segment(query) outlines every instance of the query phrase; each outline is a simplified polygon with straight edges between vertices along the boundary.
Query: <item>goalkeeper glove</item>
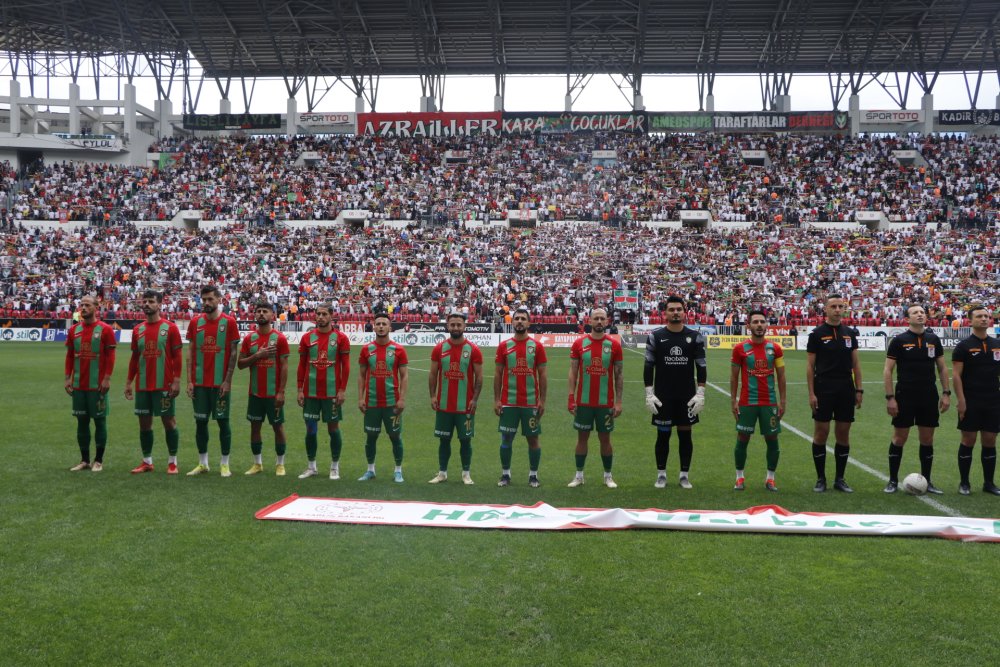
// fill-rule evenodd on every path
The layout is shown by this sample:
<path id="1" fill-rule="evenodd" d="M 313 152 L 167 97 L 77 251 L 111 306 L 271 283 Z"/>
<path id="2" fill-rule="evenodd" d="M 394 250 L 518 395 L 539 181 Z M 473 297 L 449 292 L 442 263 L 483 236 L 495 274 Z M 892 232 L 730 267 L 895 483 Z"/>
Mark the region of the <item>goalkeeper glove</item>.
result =
<path id="1" fill-rule="evenodd" d="M 656 415 L 661 407 L 662 403 L 654 394 L 654 388 L 648 385 L 645 389 L 646 396 L 645 399 L 645 405 L 647 409 L 651 414 Z"/>
<path id="2" fill-rule="evenodd" d="M 696 394 L 691 398 L 687 404 L 689 410 L 689 414 L 693 417 L 698 415 L 704 408 L 705 404 L 705 392 L 704 387 L 700 386 L 696 389 Z"/>

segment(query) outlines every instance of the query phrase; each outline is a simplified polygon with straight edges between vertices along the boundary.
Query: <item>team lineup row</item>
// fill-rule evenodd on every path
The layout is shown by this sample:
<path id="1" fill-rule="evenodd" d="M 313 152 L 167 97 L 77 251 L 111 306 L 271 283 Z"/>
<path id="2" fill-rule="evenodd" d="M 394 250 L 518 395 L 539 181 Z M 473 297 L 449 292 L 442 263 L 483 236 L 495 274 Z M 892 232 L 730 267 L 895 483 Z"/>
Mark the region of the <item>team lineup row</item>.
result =
<path id="1" fill-rule="evenodd" d="M 986 335 L 992 319 L 985 308 L 970 307 L 973 334 L 956 347 L 949 376 L 940 339 L 926 328 L 925 308 L 915 305 L 907 309 L 909 329 L 890 342 L 884 371 L 887 411 L 892 418 L 887 494 L 896 492 L 903 447 L 913 426 L 917 426 L 921 472 L 930 493 L 942 493 L 931 481 L 934 433 L 941 413 L 950 409 L 953 386 L 962 437 L 958 457 L 961 494 L 969 494 L 973 446 L 980 439 L 984 492 L 1000 495 L 994 483 L 996 433 L 1000 430 L 1000 340 Z M 272 327 L 276 309 L 263 301 L 255 306 L 256 329 L 241 340 L 236 320 L 220 310 L 220 290 L 211 284 L 201 290 L 202 312 L 188 324 L 187 395 L 193 400 L 199 463 L 188 475 L 208 474 L 209 421 L 217 421 L 222 455 L 219 473 L 230 477 L 230 393 L 234 369 L 251 369 L 247 410 L 254 463 L 246 475 L 262 473 L 263 425 L 266 420 L 274 431 L 277 475 L 285 475 L 284 408 L 290 350 L 285 336 Z M 656 429 L 657 489 L 667 486 L 666 466 L 672 432 L 677 430 L 681 488 L 691 488 L 692 428 L 705 405 L 706 361 L 704 336 L 685 325 L 686 305 L 679 296 L 666 300 L 667 325 L 648 335 L 644 368 L 645 403 Z M 816 492 L 827 491 L 826 446 L 833 422 L 836 491 L 853 492 L 845 479 L 854 411 L 864 401 L 856 331 L 841 323 L 847 302 L 837 294 L 825 299 L 825 322 L 810 332 L 807 347 L 807 385 L 814 423 L 812 451 L 817 474 Z M 765 488 L 777 492 L 778 438 L 787 402 L 783 349 L 767 337 L 767 318 L 762 311 L 748 313 L 748 339 L 734 347 L 729 385 L 737 433 L 734 454 L 736 491 L 744 489 L 748 444 L 758 425 L 767 447 Z M 143 296 L 144 321 L 133 332 L 125 397 L 135 403 L 143 461 L 131 473 L 153 472 L 153 418 L 162 419 L 169 456 L 167 474 L 177 474 L 178 431 L 174 412 L 184 365 L 179 327 L 161 317 L 162 294 L 149 290 Z M 577 473 L 568 486 L 582 486 L 590 433 L 597 431 L 606 487 L 615 488 L 611 434 L 622 411 L 623 364 L 621 343 L 606 334 L 608 315 L 597 307 L 590 314 L 591 333 L 580 336 L 571 347 L 568 404 L 578 436 L 575 453 Z M 540 436 L 548 386 L 546 347 L 527 334 L 531 315 L 523 309 L 513 313 L 513 336 L 497 347 L 493 413 L 499 418 L 501 474 L 498 486 L 510 485 L 513 444 L 519 430 L 528 442 L 530 487 L 539 487 Z M 305 422 L 308 466 L 299 478 L 317 475 L 318 425 L 325 422 L 331 445 L 330 479 L 340 479 L 341 423 L 350 368 L 350 342 L 332 326 L 332 309 L 320 305 L 316 312 L 316 327 L 301 339 L 294 383 Z M 111 327 L 97 319 L 96 299 L 86 296 L 79 301 L 80 321 L 71 328 L 66 344 L 65 389 L 72 398 L 81 461 L 70 470 L 102 470 L 107 437 L 108 393 L 115 362 L 115 338 Z M 471 446 L 483 380 L 483 354 L 465 335 L 465 317 L 456 313 L 447 318 L 449 337 L 433 348 L 428 384 L 439 442 L 439 471 L 430 483 L 446 481 L 453 436 L 459 440 L 463 483 L 471 484 Z M 383 313 L 374 319 L 375 340 L 363 346 L 358 359 L 358 408 L 363 414 L 368 468 L 358 481 L 374 479 L 377 441 L 384 427 L 392 447 L 395 482 L 403 482 L 402 415 L 405 409 L 409 383 L 407 349 L 390 339 L 391 320 Z M 90 460 L 90 420 L 94 420 L 95 457 Z"/>

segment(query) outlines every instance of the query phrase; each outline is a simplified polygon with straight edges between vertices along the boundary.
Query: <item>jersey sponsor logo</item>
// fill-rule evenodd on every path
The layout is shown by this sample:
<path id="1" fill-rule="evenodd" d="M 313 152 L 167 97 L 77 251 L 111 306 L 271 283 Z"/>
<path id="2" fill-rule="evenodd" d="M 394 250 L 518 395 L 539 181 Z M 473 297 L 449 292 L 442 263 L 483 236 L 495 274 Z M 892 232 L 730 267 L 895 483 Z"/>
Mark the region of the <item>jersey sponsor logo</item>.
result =
<path id="1" fill-rule="evenodd" d="M 317 358 L 310 362 L 313 367 L 319 369 L 326 369 L 333 366 L 333 362 L 330 361 L 326 350 L 319 350 L 317 353 Z"/>
<path id="2" fill-rule="evenodd" d="M 388 367 L 386 362 L 381 360 L 377 361 L 375 367 L 373 371 L 374 376 L 378 378 L 388 378 L 392 375 Z"/>
<path id="3" fill-rule="evenodd" d="M 682 356 L 683 352 L 682 348 L 678 346 L 674 346 L 670 348 L 669 353 L 672 356 Z"/>
<path id="4" fill-rule="evenodd" d="M 526 358 L 518 358 L 516 361 L 514 366 L 510 368 L 510 373 L 519 376 L 526 376 L 533 375 L 533 369 L 528 366 Z"/>
<path id="5" fill-rule="evenodd" d="M 453 361 L 446 372 L 444 373 L 445 377 L 451 380 L 461 380 L 465 379 L 465 373 L 462 372 L 460 362 Z"/>

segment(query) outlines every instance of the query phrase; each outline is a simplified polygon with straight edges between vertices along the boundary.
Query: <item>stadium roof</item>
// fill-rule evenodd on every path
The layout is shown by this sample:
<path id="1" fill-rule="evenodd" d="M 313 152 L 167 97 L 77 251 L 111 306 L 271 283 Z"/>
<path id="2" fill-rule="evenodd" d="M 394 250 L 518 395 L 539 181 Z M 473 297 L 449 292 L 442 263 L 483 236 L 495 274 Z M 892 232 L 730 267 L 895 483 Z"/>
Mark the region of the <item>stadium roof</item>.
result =
<path id="1" fill-rule="evenodd" d="M 604 73 L 921 72 L 995 69 L 999 60 L 995 31 L 1000 19 L 1000 3 L 977 0 L 690 0 L 683 2 L 640 0 L 229 0 L 3 0 L 0 48 L 12 54 L 73 53 L 94 56 L 129 53 L 161 58 L 166 54 L 193 55 L 211 77 Z"/>

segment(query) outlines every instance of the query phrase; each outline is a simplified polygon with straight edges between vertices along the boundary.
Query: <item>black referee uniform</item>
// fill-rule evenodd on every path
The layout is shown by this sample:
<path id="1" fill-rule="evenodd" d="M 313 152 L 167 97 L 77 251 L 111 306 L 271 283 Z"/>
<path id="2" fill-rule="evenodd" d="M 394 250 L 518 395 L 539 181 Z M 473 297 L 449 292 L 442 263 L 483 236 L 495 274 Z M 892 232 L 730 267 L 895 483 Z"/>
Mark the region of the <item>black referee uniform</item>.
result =
<path id="1" fill-rule="evenodd" d="M 843 324 L 834 326 L 824 322 L 813 329 L 808 336 L 806 352 L 815 355 L 813 374 L 813 387 L 818 404 L 812 415 L 813 420 L 819 422 L 839 422 L 852 423 L 855 419 L 856 392 L 862 389 L 854 385 L 854 353 L 858 349 L 857 330 Z M 835 487 L 848 492 L 850 488 L 844 480 L 850 447 L 848 443 L 835 443 L 834 451 L 836 468 Z M 818 479 L 815 491 L 823 491 L 826 487 L 826 444 L 813 442 L 812 449 Z"/>
<path id="2" fill-rule="evenodd" d="M 958 398 L 965 400 L 966 408 L 964 416 L 959 418 L 958 429 L 963 432 L 963 442 L 959 448 L 958 460 L 960 476 L 960 492 L 968 494 L 974 437 L 969 443 L 964 434 L 980 432 L 985 436 L 990 433 L 990 448 L 984 445 L 981 450 L 981 459 L 984 476 L 984 491 L 1000 496 L 1000 490 L 994 484 L 996 457 L 995 440 L 1000 428 L 1000 339 L 989 336 L 982 338 L 971 335 L 956 346 L 952 356 L 953 363 L 958 362 L 962 364 L 961 372 L 956 374 L 956 389 L 960 391 Z"/>
<path id="3" fill-rule="evenodd" d="M 939 397 L 935 376 L 938 360 L 944 356 L 944 349 L 938 336 L 928 329 L 918 334 L 909 329 L 890 341 L 886 356 L 895 362 L 896 382 L 893 393 L 886 396 L 887 401 L 895 399 L 898 409 L 897 415 L 892 420 L 893 428 L 908 429 L 912 427 L 937 428 L 939 424 Z M 904 444 L 891 441 L 889 447 L 889 472 L 890 484 L 885 490 L 896 489 Z M 931 472 L 933 461 L 933 440 L 919 443 L 919 457 L 922 474 L 928 482 L 929 489 L 934 488 L 931 482 Z"/>

